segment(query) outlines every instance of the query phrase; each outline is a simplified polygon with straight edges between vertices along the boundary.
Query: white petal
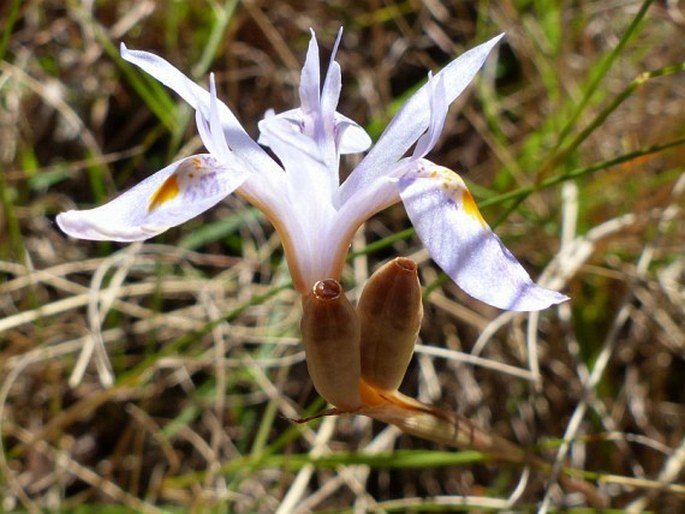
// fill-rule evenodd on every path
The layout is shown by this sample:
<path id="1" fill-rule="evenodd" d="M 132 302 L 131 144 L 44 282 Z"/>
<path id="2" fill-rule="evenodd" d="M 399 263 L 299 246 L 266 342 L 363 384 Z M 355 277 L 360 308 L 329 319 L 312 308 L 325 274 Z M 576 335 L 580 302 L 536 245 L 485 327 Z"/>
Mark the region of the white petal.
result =
<path id="1" fill-rule="evenodd" d="M 222 160 L 227 160 L 234 159 L 228 146 L 223 133 L 218 106 L 219 101 L 216 96 L 216 86 L 213 72 L 210 76 L 210 100 L 208 118 L 205 115 L 202 110 L 195 110 L 196 124 L 201 139 L 209 152 L 214 156 Z"/>
<path id="2" fill-rule="evenodd" d="M 302 133 L 308 136 L 318 144 L 322 155 L 330 168 L 338 167 L 338 155 L 362 152 L 369 148 L 372 142 L 365 130 L 355 122 L 336 111 L 341 89 L 341 69 L 335 58 L 343 34 L 340 28 L 332 50 L 326 75 L 321 87 L 318 45 L 313 29 L 304 65 L 301 72 L 299 88 L 301 107 L 289 110 L 276 115 L 271 111 L 266 113 L 264 118 L 260 123 L 259 143 L 271 147 L 267 130 L 260 130 L 279 119 L 287 120 Z"/>
<path id="3" fill-rule="evenodd" d="M 235 167 L 228 169 L 206 153 L 189 157 L 172 164 L 154 174 L 108 203 L 94 209 L 77 211 L 73 210 L 57 215 L 57 224 L 68 235 L 78 238 L 96 240 L 108 240 L 125 242 L 148 239 L 196 216 L 213 206 L 239 186 L 250 173 Z"/>
<path id="4" fill-rule="evenodd" d="M 360 226 L 375 214 L 400 201 L 396 180 L 386 177 L 381 177 L 369 187 L 359 192 L 342 204 L 335 204 L 337 211 L 333 222 L 330 226 L 326 239 L 329 243 L 329 252 L 333 261 L 345 258 L 352 238 Z M 335 251 L 339 255 L 334 255 Z"/>
<path id="5" fill-rule="evenodd" d="M 195 109 L 202 112 L 205 119 L 210 119 L 210 93 L 200 86 L 196 84 L 163 58 L 149 52 L 130 50 L 122 42 L 120 50 L 123 59 L 137 66 L 174 91 Z M 277 165 L 269 156 L 247 133 L 227 105 L 220 101 L 216 101 L 216 106 L 221 122 L 225 138 L 231 149 L 255 169 L 262 173 L 274 173 L 279 171 Z"/>
<path id="6" fill-rule="evenodd" d="M 276 114 L 273 109 L 268 109 L 265 113 L 263 119 L 258 122 L 259 134 L 258 143 L 264 146 L 271 148 L 273 143 L 270 140 L 271 135 L 278 132 L 278 126 L 282 123 L 277 120 L 285 120 L 289 122 L 293 130 L 302 131 L 304 114 L 301 108 L 296 108 Z"/>
<path id="7" fill-rule="evenodd" d="M 341 74 L 339 65 L 334 61 L 335 53 L 340 42 L 341 32 L 339 32 L 331 57 L 330 64 L 321 89 L 321 82 L 319 60 L 319 52 L 313 29 L 306 58 L 301 74 L 300 92 L 302 121 L 301 132 L 315 141 L 319 148 L 319 152 L 329 168 L 337 174 L 338 160 L 335 133 L 335 112 L 341 88 Z"/>
<path id="8" fill-rule="evenodd" d="M 268 142 L 270 147 L 281 161 L 286 171 L 288 181 L 294 189 L 293 193 L 298 193 L 302 198 L 302 203 L 313 204 L 331 203 L 333 192 L 337 185 L 337 169 L 328 168 L 325 158 L 316 142 L 306 135 L 301 133 L 290 120 L 277 116 L 272 116 L 260 121 L 259 126 L 262 140 Z"/>
<path id="9" fill-rule="evenodd" d="M 363 188 L 378 176 L 387 173 L 395 162 L 399 160 L 427 129 L 430 123 L 432 85 L 428 83 L 422 87 L 406 102 L 387 127 L 373 148 L 355 169 L 342 186 L 342 198 L 345 199 L 352 195 L 354 191 Z M 444 84 L 445 103 L 449 105 L 466 89 L 484 63 L 489 53 L 503 35 L 502 34 L 466 52 L 453 61 L 437 74 L 434 80 L 440 77 Z"/>
<path id="10" fill-rule="evenodd" d="M 310 28 L 311 36 L 304 64 L 301 71 L 299 92 L 302 109 L 307 115 L 312 115 L 318 111 L 320 102 L 320 76 L 319 53 L 317 41 L 314 31 Z"/>
<path id="11" fill-rule="evenodd" d="M 210 101 L 209 120 L 210 128 L 215 144 L 218 148 L 217 155 L 226 155 L 229 151 L 229 149 L 225 138 L 221 132 L 222 128 L 221 118 L 219 108 L 220 102 L 217 97 L 215 78 L 213 72 L 210 76 Z"/>
<path id="12" fill-rule="evenodd" d="M 452 171 L 423 160 L 415 172 L 406 174 L 398 183 L 401 197 L 410 218 L 420 238 L 437 264 L 466 292 L 475 298 L 501 309 L 520 311 L 540 310 L 569 299 L 560 293 L 540 287 L 531 280 L 529 275 L 484 221 L 472 197 L 461 178 Z"/>
<path id="13" fill-rule="evenodd" d="M 335 111 L 335 132 L 337 149 L 340 154 L 360 153 L 365 151 L 371 146 L 372 140 L 363 127 L 351 119 Z M 265 146 L 271 147 L 268 136 L 260 129 L 277 119 L 284 119 L 290 122 L 293 128 L 302 132 L 304 121 L 304 114 L 301 108 L 296 108 L 276 114 L 271 109 L 265 113 L 264 118 L 259 122 L 260 132 L 258 142 Z"/>
<path id="14" fill-rule="evenodd" d="M 334 60 L 341 41 L 342 35 L 342 27 L 338 32 L 330 57 L 329 64 L 322 88 L 321 97 L 321 110 L 324 117 L 332 116 L 335 112 L 337 107 L 342 86 L 342 81 L 340 65 Z"/>
<path id="15" fill-rule="evenodd" d="M 349 118 L 337 112 L 335 114 L 335 122 L 338 151 L 341 155 L 345 154 L 365 152 L 371 146 L 372 140 L 365 130 L 358 124 Z"/>
<path id="16" fill-rule="evenodd" d="M 443 129 L 449 106 L 446 102 L 444 79 L 442 75 L 434 78 L 429 73 L 429 84 L 431 87 L 430 110 L 430 121 L 427 131 L 418 139 L 413 155 L 414 158 L 423 158 L 433 149 Z"/>

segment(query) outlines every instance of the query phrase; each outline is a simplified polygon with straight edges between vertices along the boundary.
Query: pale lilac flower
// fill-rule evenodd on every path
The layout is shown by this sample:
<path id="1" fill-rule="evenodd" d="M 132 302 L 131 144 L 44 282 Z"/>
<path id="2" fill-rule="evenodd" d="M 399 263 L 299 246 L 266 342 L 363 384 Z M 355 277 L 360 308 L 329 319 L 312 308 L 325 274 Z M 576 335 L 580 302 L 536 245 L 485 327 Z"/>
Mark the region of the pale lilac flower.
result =
<path id="1" fill-rule="evenodd" d="M 336 111 L 341 87 L 341 70 L 335 58 L 341 35 L 337 38 L 325 78 L 321 84 L 317 40 L 312 32 L 299 87 L 301 107 L 276 115 L 270 110 L 259 124 L 259 143 L 271 149 L 279 160 L 275 160 L 248 135 L 229 108 L 217 99 L 214 75 L 210 75 L 209 92 L 191 81 L 165 60 L 149 52 L 128 50 L 122 43 L 121 56 L 172 89 L 195 109 L 198 132 L 208 152 L 176 161 L 103 206 L 91 210 L 69 211 L 58 215 L 57 221 L 62 230 L 73 237 L 98 240 L 132 241 L 147 239 L 198 215 L 234 191 L 260 209 L 274 225 L 282 241 L 295 288 L 305 295 L 318 280 L 340 277 L 351 238 L 363 222 L 376 213 L 401 200 L 419 236 L 438 265 L 467 293 L 495 307 L 514 310 L 539 310 L 566 299 L 565 295 L 537 286 L 484 221 L 462 179 L 455 173 L 424 159 L 437 142 L 450 105 L 470 83 L 501 35 L 461 55 L 434 76 L 405 103 L 376 143 L 341 185 L 339 176 L 340 154 L 364 152 L 372 142 L 361 126 Z"/>

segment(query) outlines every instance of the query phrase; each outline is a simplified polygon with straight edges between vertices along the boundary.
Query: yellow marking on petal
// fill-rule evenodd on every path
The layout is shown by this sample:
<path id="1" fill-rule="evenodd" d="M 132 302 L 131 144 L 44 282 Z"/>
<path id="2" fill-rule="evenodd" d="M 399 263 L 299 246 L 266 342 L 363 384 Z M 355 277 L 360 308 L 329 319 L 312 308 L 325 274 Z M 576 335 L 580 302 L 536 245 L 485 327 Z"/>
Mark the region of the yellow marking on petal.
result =
<path id="1" fill-rule="evenodd" d="M 179 194 L 180 190 L 176 174 L 171 174 L 155 192 L 151 198 L 148 207 L 148 212 L 152 212 L 163 204 L 173 199 Z"/>
<path id="2" fill-rule="evenodd" d="M 480 212 L 474 199 L 470 192 L 465 188 L 462 193 L 462 202 L 464 207 L 464 211 L 470 216 L 478 220 L 484 228 L 487 228 L 488 226 L 485 220 Z"/>

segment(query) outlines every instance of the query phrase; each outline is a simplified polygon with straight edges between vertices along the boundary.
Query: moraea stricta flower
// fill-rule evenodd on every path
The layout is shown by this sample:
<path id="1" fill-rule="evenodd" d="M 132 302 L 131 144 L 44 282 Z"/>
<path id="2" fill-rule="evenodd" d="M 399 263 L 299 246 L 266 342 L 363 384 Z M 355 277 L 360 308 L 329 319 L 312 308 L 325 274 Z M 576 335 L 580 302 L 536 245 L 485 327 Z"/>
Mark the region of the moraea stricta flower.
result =
<path id="1" fill-rule="evenodd" d="M 455 173 L 424 159 L 438 141 L 449 107 L 472 80 L 501 36 L 475 47 L 451 62 L 408 99 L 372 148 L 341 185 L 339 170 L 341 154 L 364 152 L 372 141 L 359 125 L 336 111 L 341 87 L 341 70 L 335 58 L 341 35 L 339 34 L 323 81 L 320 73 L 317 40 L 312 34 L 301 76 L 300 107 L 278 114 L 269 111 L 259 125 L 259 143 L 272 149 L 277 161 L 247 134 L 230 109 L 217 98 L 214 75 L 210 75 L 208 91 L 196 84 L 163 59 L 151 53 L 120 48 L 122 56 L 176 92 L 195 109 L 197 127 L 207 152 L 182 159 L 159 171 L 105 205 L 89 210 L 65 212 L 57 216 L 58 225 L 69 235 L 84 239 L 127 241 L 147 239 L 200 214 L 234 192 L 259 208 L 274 225 L 284 245 L 286 257 L 296 290 L 306 296 L 317 281 L 340 276 L 351 239 L 362 223 L 374 214 L 401 200 L 420 238 L 440 267 L 469 294 L 496 307 L 514 310 L 538 310 L 565 300 L 565 296 L 537 285 L 486 224 L 462 179 Z"/>

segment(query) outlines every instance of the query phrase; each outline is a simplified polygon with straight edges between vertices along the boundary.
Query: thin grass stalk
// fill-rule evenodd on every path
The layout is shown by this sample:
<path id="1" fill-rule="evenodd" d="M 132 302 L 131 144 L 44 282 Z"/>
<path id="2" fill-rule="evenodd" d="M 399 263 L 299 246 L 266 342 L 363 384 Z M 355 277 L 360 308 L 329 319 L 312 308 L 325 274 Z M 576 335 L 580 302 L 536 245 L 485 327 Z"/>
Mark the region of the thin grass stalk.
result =
<path id="1" fill-rule="evenodd" d="M 640 23 L 644 18 L 653 0 L 645 0 L 637 13 L 613 50 L 594 67 L 595 71 L 593 76 L 581 100 L 578 104 L 565 125 L 560 132 L 557 139 L 557 149 L 561 147 L 567 137 L 573 129 L 604 78 L 629 41 L 635 33 Z"/>

